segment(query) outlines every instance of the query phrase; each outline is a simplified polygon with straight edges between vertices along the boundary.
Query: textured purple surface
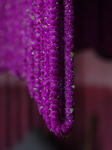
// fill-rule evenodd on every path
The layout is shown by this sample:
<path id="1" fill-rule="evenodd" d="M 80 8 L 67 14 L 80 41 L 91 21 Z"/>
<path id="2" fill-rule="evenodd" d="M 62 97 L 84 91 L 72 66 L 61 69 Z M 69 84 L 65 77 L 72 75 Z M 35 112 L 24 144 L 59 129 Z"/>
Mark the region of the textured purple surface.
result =
<path id="1" fill-rule="evenodd" d="M 0 69 L 8 71 L 9 73 L 22 79 L 27 83 L 30 95 L 37 103 L 40 114 L 42 114 L 45 121 L 50 131 L 54 132 L 58 136 L 67 136 L 68 132 L 71 130 L 74 123 L 74 89 L 73 58 L 74 54 L 73 51 L 74 47 L 73 42 L 73 23 L 74 19 L 73 4 L 72 0 L 65 0 L 61 1 L 57 0 L 26 0 L 22 1 L 20 0 L 16 1 L 12 0 L 2 0 L 0 6 L 0 17 L 1 21 L 0 28 L 0 45 L 1 49 L 0 54 Z"/>

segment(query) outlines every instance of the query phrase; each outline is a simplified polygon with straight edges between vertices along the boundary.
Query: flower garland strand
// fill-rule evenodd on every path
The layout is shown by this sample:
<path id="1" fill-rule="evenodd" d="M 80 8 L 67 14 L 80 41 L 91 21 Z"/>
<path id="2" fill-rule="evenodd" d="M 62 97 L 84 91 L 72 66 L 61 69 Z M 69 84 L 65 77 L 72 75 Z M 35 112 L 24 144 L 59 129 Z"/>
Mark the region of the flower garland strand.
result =
<path id="1" fill-rule="evenodd" d="M 33 88 L 34 84 L 34 50 L 35 46 L 34 31 L 34 26 L 35 28 L 34 23 L 35 18 L 34 11 L 34 2 L 33 0 L 29 0 L 29 8 L 28 6 L 29 14 L 29 32 L 28 30 L 29 34 L 29 40 L 27 52 L 27 65 L 28 63 L 27 68 L 27 81 L 29 92 L 32 99 L 34 96 Z"/>
<path id="2" fill-rule="evenodd" d="M 50 80 L 49 75 L 49 51 L 50 45 L 48 44 L 49 42 L 49 35 L 50 37 L 49 30 L 50 30 L 49 27 L 50 26 L 49 21 L 49 15 L 50 15 L 49 11 L 49 7 L 50 5 L 47 0 L 44 0 L 44 30 L 43 34 L 44 40 L 44 50 L 45 48 L 44 54 L 45 58 L 44 56 L 44 72 L 45 70 L 44 75 L 44 86 L 43 84 L 44 90 L 44 107 L 43 114 L 43 118 L 45 121 L 47 125 L 48 129 L 51 129 L 51 124 L 50 119 L 49 115 L 50 117 L 50 113 L 49 106 L 50 108 L 49 93 L 50 89 L 49 88 L 50 82 L 49 78 Z"/>
<path id="3" fill-rule="evenodd" d="M 59 117 L 59 97 L 60 99 L 59 90 L 60 90 L 59 87 L 59 13 L 59 4 L 57 0 L 52 0 L 54 1 L 49 1 L 50 5 L 50 19 L 49 17 L 50 25 L 50 47 L 49 51 L 50 59 L 49 57 L 50 65 L 49 75 L 50 77 L 50 92 L 49 96 L 50 104 L 50 109 L 49 107 L 50 113 L 51 129 L 52 132 L 55 132 L 57 125 L 58 127 L 60 122 Z"/>
<path id="4" fill-rule="evenodd" d="M 73 64 L 73 54 L 74 56 L 73 49 L 74 48 L 73 41 L 73 31 L 74 33 L 73 28 L 74 28 L 73 25 L 74 18 L 73 14 L 74 16 L 73 5 L 73 0 L 65 0 L 64 3 L 64 9 L 65 7 L 64 16 L 64 28 L 65 32 L 63 33 L 65 33 L 64 37 L 65 43 L 65 58 L 64 56 L 65 62 L 65 88 L 64 86 L 65 90 L 65 97 L 66 101 L 65 106 L 65 111 L 66 117 L 65 122 L 62 127 L 62 131 L 65 133 L 70 131 L 68 130 L 71 130 L 72 125 L 73 127 L 74 121 L 74 76 L 73 69 L 74 65 Z"/>
<path id="5" fill-rule="evenodd" d="M 41 16 L 42 18 L 41 14 L 42 16 L 41 12 L 43 8 L 42 9 L 42 5 L 41 0 L 37 1 L 38 0 L 35 0 L 35 4 L 34 9 L 35 7 L 34 11 L 35 17 L 34 23 L 35 21 L 35 31 L 34 29 L 35 35 L 34 33 L 35 37 L 35 43 L 34 58 L 34 66 L 35 64 L 34 71 L 34 99 L 36 100 L 38 107 L 40 115 L 41 114 L 43 114 L 43 107 L 42 94 L 41 96 L 42 90 L 42 81 L 41 72 L 42 68 L 41 70 L 42 66 L 41 67 L 42 63 L 42 59 L 43 59 L 41 54 L 42 48 L 42 31 L 41 27 L 42 21 Z"/>
<path id="6" fill-rule="evenodd" d="M 50 13 L 49 22 L 50 20 L 50 32 L 49 30 L 50 36 L 50 47 L 49 51 L 50 59 L 49 57 L 50 67 L 49 73 L 50 79 L 50 91 L 49 96 L 50 106 L 49 111 L 50 109 L 50 115 L 49 115 L 51 123 L 51 128 L 50 130 L 56 134 L 58 136 L 66 136 L 67 134 L 71 129 L 74 123 L 74 104 L 73 99 L 74 101 L 73 94 L 73 87 L 74 89 L 73 82 L 73 77 L 74 79 L 73 70 L 73 45 L 71 48 L 70 45 L 74 43 L 73 42 L 72 40 L 73 38 L 72 33 L 73 35 L 73 31 L 72 27 L 73 27 L 72 23 L 73 19 L 71 15 L 73 15 L 72 5 L 71 7 L 72 2 L 69 0 L 70 1 L 65 1 L 64 5 L 65 7 L 65 20 L 64 18 L 65 33 L 64 37 L 65 41 L 65 65 L 64 63 L 65 71 L 65 119 L 61 118 L 60 119 L 59 104 L 60 102 L 63 103 L 63 99 L 58 99 L 60 98 L 59 80 L 59 35 L 59 27 L 58 29 L 59 21 L 58 14 L 59 8 L 58 1 L 54 0 L 53 2 L 49 1 L 50 7 L 49 11 Z M 70 16 L 70 20 L 68 17 Z M 61 121 L 64 120 L 64 122 Z M 72 68 L 72 73 L 71 71 Z"/>
<path id="7" fill-rule="evenodd" d="M 74 103 L 74 81 L 73 66 L 74 68 L 73 59 L 74 55 L 73 51 L 74 47 L 73 42 L 74 29 L 73 22 L 74 21 L 73 0 L 23 0 L 25 1 L 4 0 L 9 3 L 3 2 L 2 7 L 3 11 L 2 22 L 0 32 L 2 36 L 0 45 L 1 47 L 1 51 L 0 55 L 1 61 L 0 67 L 3 68 L 13 75 L 17 77 L 23 78 L 27 84 L 30 95 L 37 103 L 39 112 L 43 117 L 46 123 L 49 130 L 55 133 L 56 136 L 66 137 L 72 128 L 74 123 L 74 110 L 75 112 Z"/>

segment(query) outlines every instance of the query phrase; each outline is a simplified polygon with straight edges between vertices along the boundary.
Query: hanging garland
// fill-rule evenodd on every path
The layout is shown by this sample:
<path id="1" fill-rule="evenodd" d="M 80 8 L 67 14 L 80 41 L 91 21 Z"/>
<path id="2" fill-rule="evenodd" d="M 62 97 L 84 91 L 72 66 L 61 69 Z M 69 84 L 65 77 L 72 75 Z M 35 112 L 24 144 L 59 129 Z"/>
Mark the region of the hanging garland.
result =
<path id="1" fill-rule="evenodd" d="M 30 95 L 36 102 L 38 106 L 39 112 L 43 117 L 50 131 L 54 132 L 58 136 L 66 137 L 74 125 L 74 75 L 73 70 L 74 66 L 73 62 L 74 52 L 73 54 L 74 48 L 73 42 L 74 32 L 74 28 L 73 23 L 74 19 L 73 2 L 72 0 L 65 0 L 61 1 L 57 0 L 27 0 L 15 2 L 14 0 L 7 0 L 7 3 L 2 5 L 5 7 L 5 11 L 3 12 L 4 18 L 2 18 L 2 23 L 1 30 L 5 36 L 1 37 L 2 41 L 4 42 L 0 43 L 1 48 L 1 52 L 0 56 L 2 65 L 0 65 L 1 68 L 5 68 L 7 70 L 13 75 L 18 77 L 22 79 L 27 83 Z M 9 55 L 5 57 L 4 51 Z M 6 63 L 10 61 L 10 64 Z M 4 25 L 6 30 L 5 32 Z M 17 7 L 14 9 L 12 8 Z M 12 12 L 15 11 L 15 13 Z"/>

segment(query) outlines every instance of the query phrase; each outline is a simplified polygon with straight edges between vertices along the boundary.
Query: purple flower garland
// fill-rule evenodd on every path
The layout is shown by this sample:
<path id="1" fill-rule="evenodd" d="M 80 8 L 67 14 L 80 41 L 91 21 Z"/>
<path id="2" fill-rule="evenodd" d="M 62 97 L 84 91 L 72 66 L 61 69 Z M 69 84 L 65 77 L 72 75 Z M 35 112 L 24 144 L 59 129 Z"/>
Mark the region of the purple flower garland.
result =
<path id="1" fill-rule="evenodd" d="M 40 93 L 43 93 L 42 88 L 43 90 L 42 84 L 43 76 L 42 78 L 43 70 L 43 63 L 44 57 L 43 53 L 44 55 L 43 42 L 43 29 L 42 27 L 43 21 L 42 17 L 43 13 L 43 2 L 40 0 L 37 1 L 35 0 L 35 5 L 34 14 L 36 14 L 34 22 L 35 22 L 35 32 L 34 30 L 35 34 L 34 33 L 35 37 L 35 43 L 34 60 L 34 66 L 35 64 L 34 71 L 34 89 L 33 87 L 34 93 L 34 99 L 36 100 L 40 114 L 43 114 L 43 105 L 42 94 Z"/>
<path id="2" fill-rule="evenodd" d="M 39 112 L 43 117 L 50 131 L 54 132 L 58 136 L 66 137 L 74 125 L 74 87 L 73 58 L 74 54 L 73 51 L 74 47 L 73 42 L 74 27 L 73 25 L 74 17 L 73 4 L 73 0 L 65 0 L 61 1 L 57 0 L 26 0 L 22 1 L 6 0 L 6 3 L 2 2 L 3 8 L 6 9 L 2 11 L 4 18 L 2 16 L 2 23 L 0 33 L 4 31 L 4 36 L 0 37 L 2 42 L 0 44 L 1 48 L 1 52 L 0 56 L 1 60 L 0 65 L 1 68 L 9 71 L 13 75 L 23 79 L 27 83 L 30 95 L 36 102 L 38 106 Z M 4 51 L 10 55 L 6 56 Z M 11 34 L 14 32 L 14 36 L 11 37 Z M 6 63 L 10 60 L 10 64 Z M 13 10 L 16 10 L 14 15 Z M 5 31 L 4 27 L 6 28 L 7 32 Z M 6 44 L 4 47 L 4 42 Z"/>

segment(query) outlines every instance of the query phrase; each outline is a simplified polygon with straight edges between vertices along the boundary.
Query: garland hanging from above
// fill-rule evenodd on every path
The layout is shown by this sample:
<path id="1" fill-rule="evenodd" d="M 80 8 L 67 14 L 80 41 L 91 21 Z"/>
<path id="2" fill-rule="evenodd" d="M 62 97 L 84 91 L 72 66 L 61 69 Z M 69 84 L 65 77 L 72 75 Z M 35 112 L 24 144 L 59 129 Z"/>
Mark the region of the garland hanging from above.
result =
<path id="1" fill-rule="evenodd" d="M 1 49 L 0 54 L 0 70 L 6 70 L 13 75 L 22 79 L 27 83 L 30 95 L 36 102 L 38 106 L 39 112 L 43 117 L 50 131 L 54 132 L 57 136 L 61 136 L 63 137 L 67 136 L 69 132 L 72 128 L 74 123 L 74 84 L 73 63 L 74 49 L 73 40 L 74 28 L 73 24 L 74 18 L 73 4 L 73 0 L 22 0 L 24 1 L 18 0 L 19 1 L 11 0 L 2 0 L 0 8 L 0 15 L 1 19 L 0 30 L 0 45 Z"/>

